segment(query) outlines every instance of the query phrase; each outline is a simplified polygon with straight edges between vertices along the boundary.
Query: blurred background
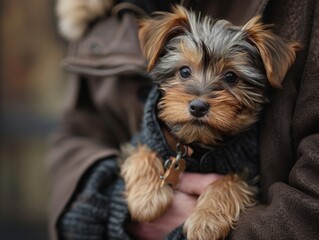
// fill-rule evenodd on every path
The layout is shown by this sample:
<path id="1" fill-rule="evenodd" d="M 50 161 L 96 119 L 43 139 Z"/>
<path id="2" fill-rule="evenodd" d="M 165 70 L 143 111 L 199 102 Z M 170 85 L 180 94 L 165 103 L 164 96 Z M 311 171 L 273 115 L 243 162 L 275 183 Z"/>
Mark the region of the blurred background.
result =
<path id="1" fill-rule="evenodd" d="M 31 0 L 0 0 L 0 54 L 1 58 L 0 65 L 0 121 L 1 125 L 0 164 L 0 239 L 6 240 L 25 239 L 38 240 L 48 239 L 47 232 L 47 223 L 49 192 L 49 183 L 45 163 L 48 136 L 56 126 L 59 117 L 64 96 L 64 74 L 60 67 L 60 62 L 65 52 L 65 44 L 57 34 L 54 10 L 55 1 Z"/>

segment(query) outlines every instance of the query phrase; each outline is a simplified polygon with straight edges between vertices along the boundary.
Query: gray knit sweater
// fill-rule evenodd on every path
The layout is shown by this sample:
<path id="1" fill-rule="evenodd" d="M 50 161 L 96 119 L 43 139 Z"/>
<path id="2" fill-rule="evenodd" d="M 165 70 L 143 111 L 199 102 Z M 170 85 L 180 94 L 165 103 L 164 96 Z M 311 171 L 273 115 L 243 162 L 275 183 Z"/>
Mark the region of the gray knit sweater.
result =
<path id="1" fill-rule="evenodd" d="M 83 178 L 78 190 L 78 194 L 72 199 L 71 204 L 61 218 L 59 222 L 59 231 L 62 239 L 94 240 L 103 239 L 114 239 L 123 240 L 132 238 L 125 231 L 124 226 L 126 221 L 129 221 L 129 215 L 126 203 L 123 197 L 124 187 L 124 182 L 119 176 L 119 170 L 115 159 L 104 159 L 91 168 Z M 216 148 L 208 147 L 192 146 L 194 153 L 191 157 L 186 157 L 187 166 L 186 171 L 206 173 L 212 172 L 224 174 L 245 172 L 250 180 L 254 179 L 258 174 L 258 135 L 257 126 L 253 126 L 251 129 L 233 138 L 228 139 L 224 144 Z M 161 95 L 156 85 L 151 91 L 146 102 L 143 121 L 140 133 L 132 140 L 133 144 L 141 143 L 146 144 L 160 156 L 164 160 L 177 154 L 169 148 L 161 131 L 161 123 L 157 117 L 157 104 Z M 178 227 L 165 238 L 171 240 L 179 240 L 186 239 L 182 232 L 182 227 Z"/>

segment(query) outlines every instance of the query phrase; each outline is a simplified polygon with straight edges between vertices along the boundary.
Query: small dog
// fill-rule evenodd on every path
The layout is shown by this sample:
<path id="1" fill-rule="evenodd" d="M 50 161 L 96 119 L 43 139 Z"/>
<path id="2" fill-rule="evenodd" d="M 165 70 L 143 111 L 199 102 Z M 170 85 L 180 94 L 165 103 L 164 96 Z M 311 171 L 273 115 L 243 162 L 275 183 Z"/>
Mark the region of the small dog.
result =
<path id="1" fill-rule="evenodd" d="M 171 146 L 177 153 L 176 157 L 171 158 L 168 166 L 163 167 L 163 161 L 156 151 L 143 143 L 134 148 L 121 167 L 121 173 L 126 185 L 126 197 L 131 217 L 140 222 L 151 221 L 162 215 L 172 202 L 174 185 L 178 182 L 178 172 L 172 175 L 170 171 L 185 170 L 185 162 L 179 162 L 186 155 L 190 155 L 193 150 L 185 150 L 184 155 L 179 147 L 174 149 L 174 143 L 181 143 L 185 146 L 195 143 L 216 147 L 222 146 L 225 137 L 233 137 L 249 129 L 256 121 L 267 100 L 266 91 L 268 87 L 279 88 L 288 69 L 294 61 L 299 45 L 285 40 L 269 30 L 269 26 L 262 24 L 260 16 L 255 17 L 242 27 L 236 26 L 225 20 L 215 20 L 208 17 L 200 17 L 177 5 L 172 13 L 159 13 L 154 19 L 142 20 L 139 35 L 142 49 L 149 62 L 148 69 L 152 78 L 159 87 L 161 94 L 156 111 L 166 137 Z M 224 239 L 238 220 L 240 212 L 255 204 L 255 187 L 251 186 L 236 173 L 231 173 L 208 186 L 191 215 L 184 224 L 184 231 L 188 239 Z"/>

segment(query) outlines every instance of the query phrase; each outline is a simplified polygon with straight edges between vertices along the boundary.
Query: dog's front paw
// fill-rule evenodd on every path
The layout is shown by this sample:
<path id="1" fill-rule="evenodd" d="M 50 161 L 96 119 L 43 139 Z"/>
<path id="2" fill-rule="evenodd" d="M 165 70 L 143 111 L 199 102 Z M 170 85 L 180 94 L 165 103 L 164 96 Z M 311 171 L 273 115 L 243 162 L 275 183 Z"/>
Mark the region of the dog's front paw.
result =
<path id="1" fill-rule="evenodd" d="M 201 208 L 203 209 L 198 209 L 192 213 L 190 217 L 188 218 L 184 224 L 184 232 L 187 237 L 187 239 L 192 240 L 213 240 L 224 239 L 228 234 L 231 229 L 231 226 L 227 220 L 221 215 L 216 214 L 212 213 L 211 209 Z"/>
<path id="2" fill-rule="evenodd" d="M 157 218 L 163 214 L 172 202 L 173 196 L 173 191 L 171 187 L 167 186 L 161 186 L 162 181 L 160 177 L 164 174 L 164 170 L 162 162 L 153 151 L 152 151 L 145 146 L 140 146 L 123 162 L 121 169 L 121 173 L 126 185 L 126 190 L 125 194 L 129 209 L 132 219 L 141 222 L 148 222 Z"/>
<path id="3" fill-rule="evenodd" d="M 167 186 L 161 187 L 155 186 L 155 189 L 148 186 L 147 187 L 135 189 L 133 187 L 127 194 L 127 198 L 128 206 L 132 219 L 141 222 L 149 222 L 154 220 L 164 214 L 166 210 L 170 205 L 173 199 L 173 191 L 171 187 Z"/>
<path id="4" fill-rule="evenodd" d="M 255 189 L 242 180 L 236 175 L 228 175 L 208 186 L 204 194 L 200 196 L 198 204 L 191 215 L 184 224 L 184 231 L 189 240 L 212 240 L 223 239 L 227 237 L 231 229 L 236 223 L 239 217 L 240 212 L 245 210 L 247 208 L 253 206 L 255 202 L 254 199 Z"/>

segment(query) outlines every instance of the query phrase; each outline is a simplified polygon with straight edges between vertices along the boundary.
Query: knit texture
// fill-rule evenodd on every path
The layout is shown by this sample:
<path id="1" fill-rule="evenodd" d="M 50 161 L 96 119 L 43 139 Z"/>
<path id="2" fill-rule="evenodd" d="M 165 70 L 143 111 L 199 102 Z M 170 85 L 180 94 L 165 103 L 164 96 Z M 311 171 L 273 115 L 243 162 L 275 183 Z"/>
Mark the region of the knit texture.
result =
<path id="1" fill-rule="evenodd" d="M 80 184 L 78 194 L 73 201 L 72 205 L 68 209 L 61 217 L 59 223 L 59 239 L 66 240 L 100 240 L 104 239 L 115 240 L 129 240 L 133 239 L 125 232 L 124 224 L 129 218 L 129 214 L 127 205 L 123 195 L 125 188 L 123 179 L 119 177 L 116 159 L 104 159 L 99 162 L 86 173 Z M 167 239 L 184 239 L 181 226 L 172 232 Z"/>
<path id="2" fill-rule="evenodd" d="M 131 239 L 125 231 L 124 227 L 125 221 L 129 218 L 129 214 L 127 205 L 123 195 L 125 188 L 123 179 L 118 178 L 115 182 L 111 189 L 109 197 L 110 197 L 110 201 L 108 207 L 109 215 L 107 220 L 106 229 L 106 239 L 123 240 L 127 240 Z"/>
<path id="3" fill-rule="evenodd" d="M 65 213 L 60 219 L 59 224 L 60 239 L 92 240 L 111 239 L 122 239 L 120 240 L 130 239 L 124 230 L 123 225 L 128 216 L 128 210 L 123 196 L 124 188 L 124 184 L 123 180 L 118 178 L 118 168 L 116 159 L 104 159 L 99 162 L 88 171 L 83 178 L 79 186 L 78 195 L 74 197 L 73 202 Z"/>
<path id="4" fill-rule="evenodd" d="M 185 240 L 187 239 L 183 233 L 183 228 L 184 227 L 180 226 L 175 229 L 169 234 L 165 237 L 165 240 Z"/>

